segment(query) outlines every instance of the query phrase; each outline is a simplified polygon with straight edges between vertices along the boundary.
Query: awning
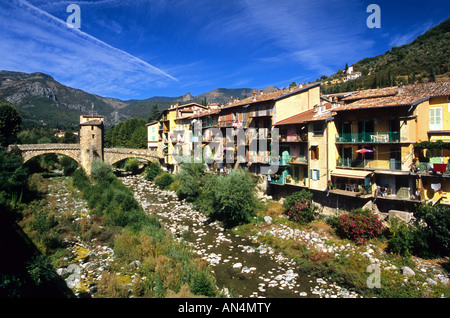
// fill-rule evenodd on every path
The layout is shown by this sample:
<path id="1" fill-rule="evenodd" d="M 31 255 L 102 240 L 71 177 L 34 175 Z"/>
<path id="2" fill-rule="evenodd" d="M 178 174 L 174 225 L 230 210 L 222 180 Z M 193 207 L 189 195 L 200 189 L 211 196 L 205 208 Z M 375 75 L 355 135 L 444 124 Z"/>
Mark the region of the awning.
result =
<path id="1" fill-rule="evenodd" d="M 340 169 L 336 169 L 331 172 L 331 174 L 332 176 L 337 177 L 342 177 L 358 179 L 363 179 L 367 177 L 368 175 L 372 174 L 372 171 L 352 170 Z"/>
<path id="2" fill-rule="evenodd" d="M 444 142 L 450 142 L 450 136 L 444 135 L 446 136 L 431 136 L 430 141 L 433 142 L 440 140 Z"/>

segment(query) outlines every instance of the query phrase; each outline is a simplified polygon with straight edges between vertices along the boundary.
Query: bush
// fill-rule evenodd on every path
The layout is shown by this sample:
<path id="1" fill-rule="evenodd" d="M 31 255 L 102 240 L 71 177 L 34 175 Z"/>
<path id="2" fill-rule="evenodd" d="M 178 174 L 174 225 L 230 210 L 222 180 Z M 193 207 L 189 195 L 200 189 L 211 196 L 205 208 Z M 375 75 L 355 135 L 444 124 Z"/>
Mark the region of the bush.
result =
<path id="1" fill-rule="evenodd" d="M 288 211 L 294 206 L 296 202 L 302 199 L 304 199 L 308 200 L 312 202 L 312 200 L 313 194 L 309 191 L 305 190 L 301 190 L 292 194 L 291 195 L 286 197 L 283 203 L 283 207 Z"/>
<path id="2" fill-rule="evenodd" d="M 159 163 L 155 162 L 150 162 L 147 166 L 145 170 L 145 178 L 149 181 L 154 181 L 154 180 L 157 176 L 163 172 L 162 168 L 160 167 Z"/>
<path id="3" fill-rule="evenodd" d="M 163 172 L 163 173 L 157 176 L 158 177 L 154 179 L 155 185 L 161 189 L 167 190 L 169 187 L 174 181 L 172 174 L 165 172 Z"/>
<path id="4" fill-rule="evenodd" d="M 139 162 L 137 158 L 132 158 L 127 160 L 125 166 L 125 170 L 134 174 L 137 173 L 137 172 L 139 168 Z"/>
<path id="5" fill-rule="evenodd" d="M 302 198 L 297 200 L 287 213 L 291 221 L 297 222 L 301 224 L 306 224 L 313 221 L 315 217 L 317 208 L 310 200 L 305 198 Z"/>
<path id="6" fill-rule="evenodd" d="M 429 204 L 420 204 L 413 215 L 418 219 L 418 223 L 415 244 L 414 248 L 417 255 L 425 257 L 446 256 L 450 256 L 450 208 L 442 205 L 437 205 L 433 206 Z"/>
<path id="7" fill-rule="evenodd" d="M 190 289 L 194 295 L 202 295 L 206 296 L 211 297 L 215 295 L 215 290 L 214 285 L 212 279 L 208 276 L 206 272 L 202 271 L 198 271 L 200 272 L 195 273 L 193 279 Z"/>
<path id="8" fill-rule="evenodd" d="M 409 225 L 402 221 L 397 219 L 393 219 L 389 221 L 390 225 L 388 236 L 388 249 L 391 253 L 398 254 L 402 256 L 410 256 L 413 252 L 416 234 L 416 230 L 414 226 Z"/>
<path id="9" fill-rule="evenodd" d="M 365 244 L 368 240 L 373 238 L 378 237 L 382 234 L 384 229 L 381 220 L 368 209 L 354 209 L 348 214 L 338 216 L 337 223 L 337 231 L 339 235 L 343 238 L 347 238 L 353 240 L 358 244 Z"/>
<path id="10" fill-rule="evenodd" d="M 113 181 L 116 178 L 112 170 L 112 169 L 111 165 L 99 159 L 96 160 L 92 162 L 91 175 L 92 179 L 97 182 L 102 183 L 109 183 Z"/>
<path id="11" fill-rule="evenodd" d="M 199 163 L 183 163 L 181 166 L 181 170 L 176 176 L 176 180 L 180 182 L 177 188 L 177 194 L 178 198 L 182 200 L 184 199 L 189 202 L 194 202 L 201 193 L 201 187 L 202 181 L 204 174 L 204 168 L 203 164 Z"/>
<path id="12" fill-rule="evenodd" d="M 255 211 L 257 204 L 257 199 L 255 193 L 255 183 L 252 177 L 249 173 L 242 170 L 234 170 L 229 175 L 223 176 L 218 176 L 210 177 L 205 184 L 204 192 L 201 197 L 199 204 L 202 210 L 211 214 L 211 216 L 223 222 L 226 227 L 232 227 L 240 224 L 249 222 L 251 218 L 255 215 Z"/>

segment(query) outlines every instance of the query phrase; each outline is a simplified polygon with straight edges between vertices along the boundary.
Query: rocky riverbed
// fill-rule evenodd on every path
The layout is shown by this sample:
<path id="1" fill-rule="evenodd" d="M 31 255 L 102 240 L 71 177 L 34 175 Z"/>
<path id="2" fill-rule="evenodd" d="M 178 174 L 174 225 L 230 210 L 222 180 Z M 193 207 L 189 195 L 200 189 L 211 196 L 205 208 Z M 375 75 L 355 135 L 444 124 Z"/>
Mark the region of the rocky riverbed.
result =
<path id="1" fill-rule="evenodd" d="M 147 213 L 156 215 L 164 227 L 180 240 L 184 241 L 192 247 L 192 251 L 209 263 L 216 276 L 218 286 L 227 294 L 238 297 L 292 297 L 357 298 L 362 296 L 357 293 L 346 289 L 324 277 L 314 278 L 298 271 L 295 262 L 261 242 L 260 237 L 270 235 L 283 240 L 293 240 L 304 244 L 312 250 L 326 253 L 334 257 L 345 257 L 356 256 L 367 259 L 368 264 L 378 265 L 380 270 L 398 272 L 403 274 L 405 282 L 417 275 L 426 277 L 423 287 L 439 284 L 448 284 L 449 278 L 437 264 L 414 258 L 416 265 L 414 271 L 408 267 L 399 268 L 385 259 L 384 254 L 373 245 L 359 246 L 334 240 L 324 231 L 308 229 L 302 230 L 277 222 L 266 216 L 260 230 L 255 236 L 245 238 L 225 229 L 217 222 L 212 222 L 204 215 L 192 208 L 190 204 L 178 200 L 174 192 L 161 190 L 140 176 L 129 176 L 120 179 L 133 190 L 136 198 Z M 58 273 L 77 296 L 94 296 L 103 273 L 114 260 L 114 250 L 96 239 L 87 240 L 76 236 L 65 240 L 65 245 L 71 256 L 65 258 L 64 265 L 57 269 Z M 70 214 L 75 222 L 81 225 L 91 219 L 86 203 L 76 189 L 68 189 L 68 179 L 58 178 L 58 182 L 48 188 L 48 195 L 62 214 Z"/>
<path id="2" fill-rule="evenodd" d="M 194 252 L 202 256 L 212 267 L 215 273 L 219 287 L 234 291 L 240 297 L 360 297 L 359 294 L 341 287 L 325 278 L 316 279 L 299 272 L 294 262 L 280 253 L 275 252 L 271 247 L 257 243 L 257 238 L 244 238 L 225 229 L 217 222 L 211 222 L 204 215 L 192 208 L 191 204 L 178 200 L 175 192 L 162 190 L 139 176 L 122 177 L 122 181 L 134 191 L 135 197 L 149 214 L 156 214 L 163 225 L 181 240 L 185 240 L 192 247 Z M 273 234 L 290 239 L 299 233 L 288 228 L 281 227 L 277 229 L 273 227 Z M 320 244 L 327 239 L 314 232 L 308 234 L 313 242 Z"/>

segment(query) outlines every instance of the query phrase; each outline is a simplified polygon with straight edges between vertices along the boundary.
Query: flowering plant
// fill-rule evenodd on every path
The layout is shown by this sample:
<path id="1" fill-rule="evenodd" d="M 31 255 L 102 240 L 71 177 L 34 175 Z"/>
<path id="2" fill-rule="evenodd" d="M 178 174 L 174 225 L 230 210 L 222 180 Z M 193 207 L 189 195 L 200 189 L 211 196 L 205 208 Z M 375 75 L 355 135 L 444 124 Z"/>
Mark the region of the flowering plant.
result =
<path id="1" fill-rule="evenodd" d="M 378 237 L 383 233 L 384 227 L 380 219 L 369 210 L 367 209 L 355 209 L 348 214 L 340 215 L 337 220 L 337 229 L 338 233 L 341 237 L 346 238 L 353 240 L 358 244 L 365 244 L 368 240 L 373 238 Z"/>
<path id="2" fill-rule="evenodd" d="M 304 198 L 300 198 L 294 203 L 287 212 L 287 214 L 290 220 L 296 222 L 303 224 L 306 224 L 314 220 L 315 214 L 317 209 L 310 199 Z"/>

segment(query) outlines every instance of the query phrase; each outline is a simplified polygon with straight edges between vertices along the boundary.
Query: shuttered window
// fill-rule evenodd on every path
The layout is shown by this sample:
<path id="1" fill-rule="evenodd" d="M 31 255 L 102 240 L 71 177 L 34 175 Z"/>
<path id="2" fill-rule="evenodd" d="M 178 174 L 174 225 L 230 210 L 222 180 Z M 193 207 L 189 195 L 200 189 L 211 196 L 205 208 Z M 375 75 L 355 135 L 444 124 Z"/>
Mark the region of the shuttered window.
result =
<path id="1" fill-rule="evenodd" d="M 442 107 L 432 107 L 434 108 L 430 108 L 430 130 L 442 130 Z"/>

